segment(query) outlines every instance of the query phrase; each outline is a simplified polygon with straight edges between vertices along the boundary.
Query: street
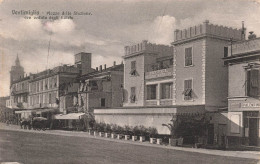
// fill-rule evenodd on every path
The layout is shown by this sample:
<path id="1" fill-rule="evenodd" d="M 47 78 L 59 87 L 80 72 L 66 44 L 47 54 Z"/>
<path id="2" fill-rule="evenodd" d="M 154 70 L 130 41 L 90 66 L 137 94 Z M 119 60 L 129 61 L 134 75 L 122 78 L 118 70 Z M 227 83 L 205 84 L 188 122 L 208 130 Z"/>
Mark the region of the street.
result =
<path id="1" fill-rule="evenodd" d="M 100 140 L 93 138 L 88 138 L 73 136 L 66 136 L 35 133 L 28 133 L 21 131 L 14 131 L 0 130 L 0 162 L 18 162 L 26 164 L 45 163 L 77 163 L 87 163 L 91 164 L 102 163 L 154 163 L 170 163 L 168 164 L 177 163 L 217 163 L 222 164 L 224 163 L 233 164 L 257 163 L 257 160 L 231 157 L 226 157 L 197 153 L 151 147 L 121 143 L 104 140 Z"/>

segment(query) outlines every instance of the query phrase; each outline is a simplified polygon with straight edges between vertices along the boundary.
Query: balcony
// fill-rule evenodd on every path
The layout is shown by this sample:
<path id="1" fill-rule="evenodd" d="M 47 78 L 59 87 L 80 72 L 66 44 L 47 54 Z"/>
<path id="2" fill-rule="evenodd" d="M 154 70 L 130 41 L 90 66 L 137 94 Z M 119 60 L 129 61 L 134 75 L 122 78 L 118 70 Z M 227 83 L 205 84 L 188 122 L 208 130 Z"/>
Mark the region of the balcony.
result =
<path id="1" fill-rule="evenodd" d="M 146 100 L 145 103 L 146 106 L 168 106 L 172 105 L 173 101 L 172 99 L 158 99 L 160 100 L 157 99 L 155 100 Z"/>
<path id="2" fill-rule="evenodd" d="M 145 73 L 145 77 L 146 81 L 148 79 L 152 79 L 171 76 L 173 75 L 173 68 L 171 67 L 169 68 L 163 69 L 147 72 Z"/>

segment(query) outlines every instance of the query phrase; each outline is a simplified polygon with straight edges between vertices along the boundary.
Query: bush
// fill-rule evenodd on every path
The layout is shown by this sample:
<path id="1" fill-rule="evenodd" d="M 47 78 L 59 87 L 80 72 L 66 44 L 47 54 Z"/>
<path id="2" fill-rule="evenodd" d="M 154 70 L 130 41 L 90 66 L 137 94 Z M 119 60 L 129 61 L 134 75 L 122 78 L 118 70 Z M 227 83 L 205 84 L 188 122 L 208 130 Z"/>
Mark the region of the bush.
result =
<path id="1" fill-rule="evenodd" d="M 156 137 L 158 134 L 158 133 L 157 129 L 153 127 L 149 127 L 148 130 L 149 137 L 152 138 Z"/>
<path id="2" fill-rule="evenodd" d="M 142 125 L 139 126 L 140 135 L 143 136 L 148 136 L 149 134 L 148 133 L 148 129 Z"/>
<path id="3" fill-rule="evenodd" d="M 110 124 L 106 124 L 104 128 L 104 132 L 106 132 L 111 133 L 112 129 Z"/>
<path id="4" fill-rule="evenodd" d="M 127 125 L 125 125 L 124 128 L 124 134 L 127 135 L 131 135 L 132 134 L 131 131 L 131 127 Z"/>
<path id="5" fill-rule="evenodd" d="M 132 132 L 134 136 L 139 135 L 140 135 L 140 130 L 139 126 L 135 126 L 134 128 L 133 126 Z"/>
<path id="6" fill-rule="evenodd" d="M 95 126 L 95 130 L 99 132 L 104 132 L 104 131 L 106 124 L 104 123 L 97 123 L 96 121 Z"/>

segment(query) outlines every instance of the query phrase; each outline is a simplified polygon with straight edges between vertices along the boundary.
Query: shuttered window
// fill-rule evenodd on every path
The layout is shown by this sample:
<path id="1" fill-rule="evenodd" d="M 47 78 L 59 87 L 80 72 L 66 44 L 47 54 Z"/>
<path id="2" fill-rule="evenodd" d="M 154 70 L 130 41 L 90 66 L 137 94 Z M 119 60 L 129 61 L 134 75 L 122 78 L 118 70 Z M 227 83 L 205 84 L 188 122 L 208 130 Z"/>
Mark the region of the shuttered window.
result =
<path id="1" fill-rule="evenodd" d="M 193 65 L 192 56 L 192 48 L 191 47 L 189 48 L 185 48 L 185 66 L 189 66 Z"/>
<path id="2" fill-rule="evenodd" d="M 192 98 L 192 80 L 185 80 L 184 83 L 184 93 L 183 91 L 184 96 L 184 100 L 191 100 Z"/>
<path id="3" fill-rule="evenodd" d="M 255 69 L 253 69 L 248 71 L 247 72 L 247 96 L 254 97 L 259 97 L 260 95 L 260 79 L 259 70 Z"/>
<path id="4" fill-rule="evenodd" d="M 131 93 L 130 97 L 131 103 L 134 103 L 136 100 L 136 88 L 135 87 L 131 87 Z"/>

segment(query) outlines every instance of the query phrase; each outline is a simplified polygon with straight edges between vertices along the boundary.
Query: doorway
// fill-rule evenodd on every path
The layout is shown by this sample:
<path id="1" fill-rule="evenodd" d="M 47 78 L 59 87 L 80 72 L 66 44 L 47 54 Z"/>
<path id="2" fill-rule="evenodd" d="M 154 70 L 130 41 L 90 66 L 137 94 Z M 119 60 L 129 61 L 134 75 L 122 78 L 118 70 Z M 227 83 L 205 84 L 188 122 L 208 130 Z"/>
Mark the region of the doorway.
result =
<path id="1" fill-rule="evenodd" d="M 211 146 L 214 142 L 214 124 L 209 124 L 208 127 L 208 144 L 211 144 Z"/>
<path id="2" fill-rule="evenodd" d="M 258 123 L 259 119 L 257 118 L 249 118 L 249 146 L 257 146 L 258 144 L 258 131 L 259 131 L 258 127 Z"/>

